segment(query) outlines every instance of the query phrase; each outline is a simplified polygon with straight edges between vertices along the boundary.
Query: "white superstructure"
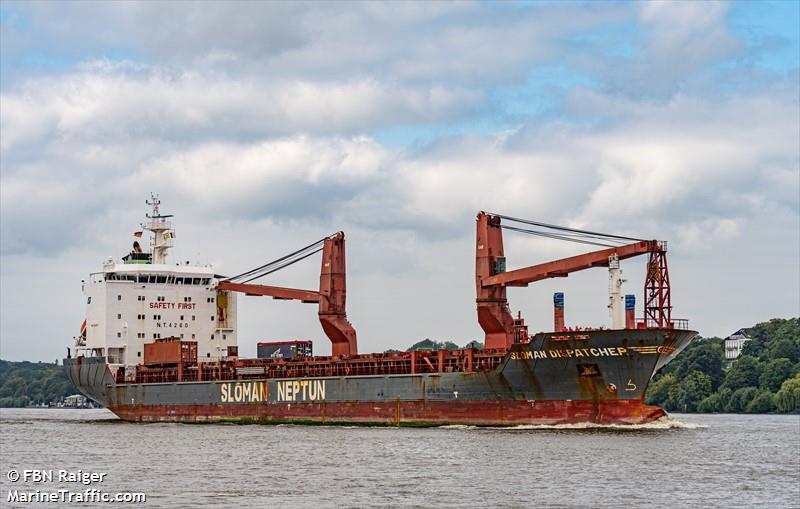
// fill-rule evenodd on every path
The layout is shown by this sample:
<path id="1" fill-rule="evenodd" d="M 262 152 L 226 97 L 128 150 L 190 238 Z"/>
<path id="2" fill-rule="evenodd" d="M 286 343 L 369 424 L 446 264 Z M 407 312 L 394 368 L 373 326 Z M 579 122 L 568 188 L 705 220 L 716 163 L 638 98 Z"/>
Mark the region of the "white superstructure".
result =
<path id="1" fill-rule="evenodd" d="M 151 253 L 143 252 L 137 240 L 132 251 L 119 262 L 109 259 L 104 263 L 102 271 L 91 274 L 89 280 L 83 283 L 83 292 L 86 298 L 86 320 L 76 341 L 77 353 L 89 356 L 106 356 L 112 370 L 120 366 L 130 367 L 143 363 L 144 345 L 161 338 L 175 337 L 188 341 L 197 341 L 198 361 L 215 361 L 227 357 L 228 347 L 237 346 L 236 327 L 236 300 L 234 294 L 216 290 L 217 280 L 211 266 L 173 265 L 167 263 L 168 250 L 173 246 L 175 236 L 170 217 L 159 213 L 160 202 L 156 194 L 146 203 L 152 206 L 152 212 L 141 226 L 152 234 L 150 241 Z"/>

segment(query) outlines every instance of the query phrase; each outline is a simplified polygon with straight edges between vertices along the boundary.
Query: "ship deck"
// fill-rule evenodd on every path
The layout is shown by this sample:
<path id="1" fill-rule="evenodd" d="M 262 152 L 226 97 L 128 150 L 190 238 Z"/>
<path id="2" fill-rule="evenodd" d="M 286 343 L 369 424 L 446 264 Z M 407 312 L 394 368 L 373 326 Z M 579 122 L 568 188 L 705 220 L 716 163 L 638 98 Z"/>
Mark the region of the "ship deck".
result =
<path id="1" fill-rule="evenodd" d="M 400 375 L 434 373 L 462 373 L 491 371 L 501 364 L 509 350 L 503 349 L 464 349 L 451 351 L 446 350 L 382 353 L 340 357 L 321 356 L 313 357 L 299 357 L 284 359 L 231 359 L 213 362 L 156 364 L 136 366 L 135 374 L 126 376 L 124 369 L 120 368 L 114 375 L 117 384 L 131 384 L 206 381 L 234 381 L 255 379 L 304 378 L 352 376 Z"/>

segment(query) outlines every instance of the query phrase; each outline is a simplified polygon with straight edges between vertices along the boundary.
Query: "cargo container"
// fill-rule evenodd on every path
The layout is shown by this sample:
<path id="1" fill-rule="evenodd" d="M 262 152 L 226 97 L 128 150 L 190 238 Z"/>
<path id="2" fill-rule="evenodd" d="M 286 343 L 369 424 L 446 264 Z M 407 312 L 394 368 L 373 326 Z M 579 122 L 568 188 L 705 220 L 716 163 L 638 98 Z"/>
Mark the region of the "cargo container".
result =
<path id="1" fill-rule="evenodd" d="M 183 341 L 178 338 L 172 337 L 156 340 L 156 342 L 144 345 L 144 364 L 148 366 L 157 365 L 178 364 L 193 365 L 197 364 L 197 341 Z"/>
<path id="2" fill-rule="evenodd" d="M 262 359 L 273 359 L 302 357 L 311 357 L 313 353 L 312 341 L 307 340 L 301 341 L 258 342 L 257 346 L 257 358 Z"/>

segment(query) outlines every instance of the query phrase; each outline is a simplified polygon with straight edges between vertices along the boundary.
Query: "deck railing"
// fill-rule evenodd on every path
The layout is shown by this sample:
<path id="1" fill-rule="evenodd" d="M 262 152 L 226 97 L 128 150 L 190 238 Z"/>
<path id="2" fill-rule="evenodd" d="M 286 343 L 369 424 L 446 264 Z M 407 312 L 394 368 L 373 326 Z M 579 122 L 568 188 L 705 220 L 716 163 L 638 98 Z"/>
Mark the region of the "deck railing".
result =
<path id="1" fill-rule="evenodd" d="M 303 378 L 353 376 L 361 376 L 479 372 L 493 370 L 502 362 L 506 354 L 504 349 L 490 350 L 465 349 L 467 350 L 425 352 L 421 351 L 355 356 L 347 359 L 331 357 L 301 357 L 285 359 L 239 359 L 231 361 L 203 362 L 196 364 L 180 364 L 153 366 L 137 366 L 135 376 L 128 379 L 120 373 L 116 378 L 118 383 L 158 383 L 204 381 L 242 380 L 270 378 Z"/>
<path id="2" fill-rule="evenodd" d="M 660 328 L 658 322 L 651 318 L 638 318 L 636 321 L 636 328 L 641 329 Z M 663 328 L 681 330 L 689 330 L 688 319 L 673 318 L 671 321 L 671 326 Z"/>

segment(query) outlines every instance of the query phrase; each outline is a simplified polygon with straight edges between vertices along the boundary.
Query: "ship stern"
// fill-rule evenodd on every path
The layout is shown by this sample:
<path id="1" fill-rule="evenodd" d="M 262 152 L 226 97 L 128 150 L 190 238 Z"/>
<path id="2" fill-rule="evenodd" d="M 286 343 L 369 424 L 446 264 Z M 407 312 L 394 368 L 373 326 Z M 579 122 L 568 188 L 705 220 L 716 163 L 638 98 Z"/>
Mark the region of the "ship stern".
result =
<path id="1" fill-rule="evenodd" d="M 107 363 L 105 357 L 86 357 L 80 356 L 75 358 L 67 358 L 63 359 L 63 366 L 65 374 L 70 381 L 81 393 L 101 406 L 108 406 L 108 396 L 110 387 L 115 384 Z"/>

